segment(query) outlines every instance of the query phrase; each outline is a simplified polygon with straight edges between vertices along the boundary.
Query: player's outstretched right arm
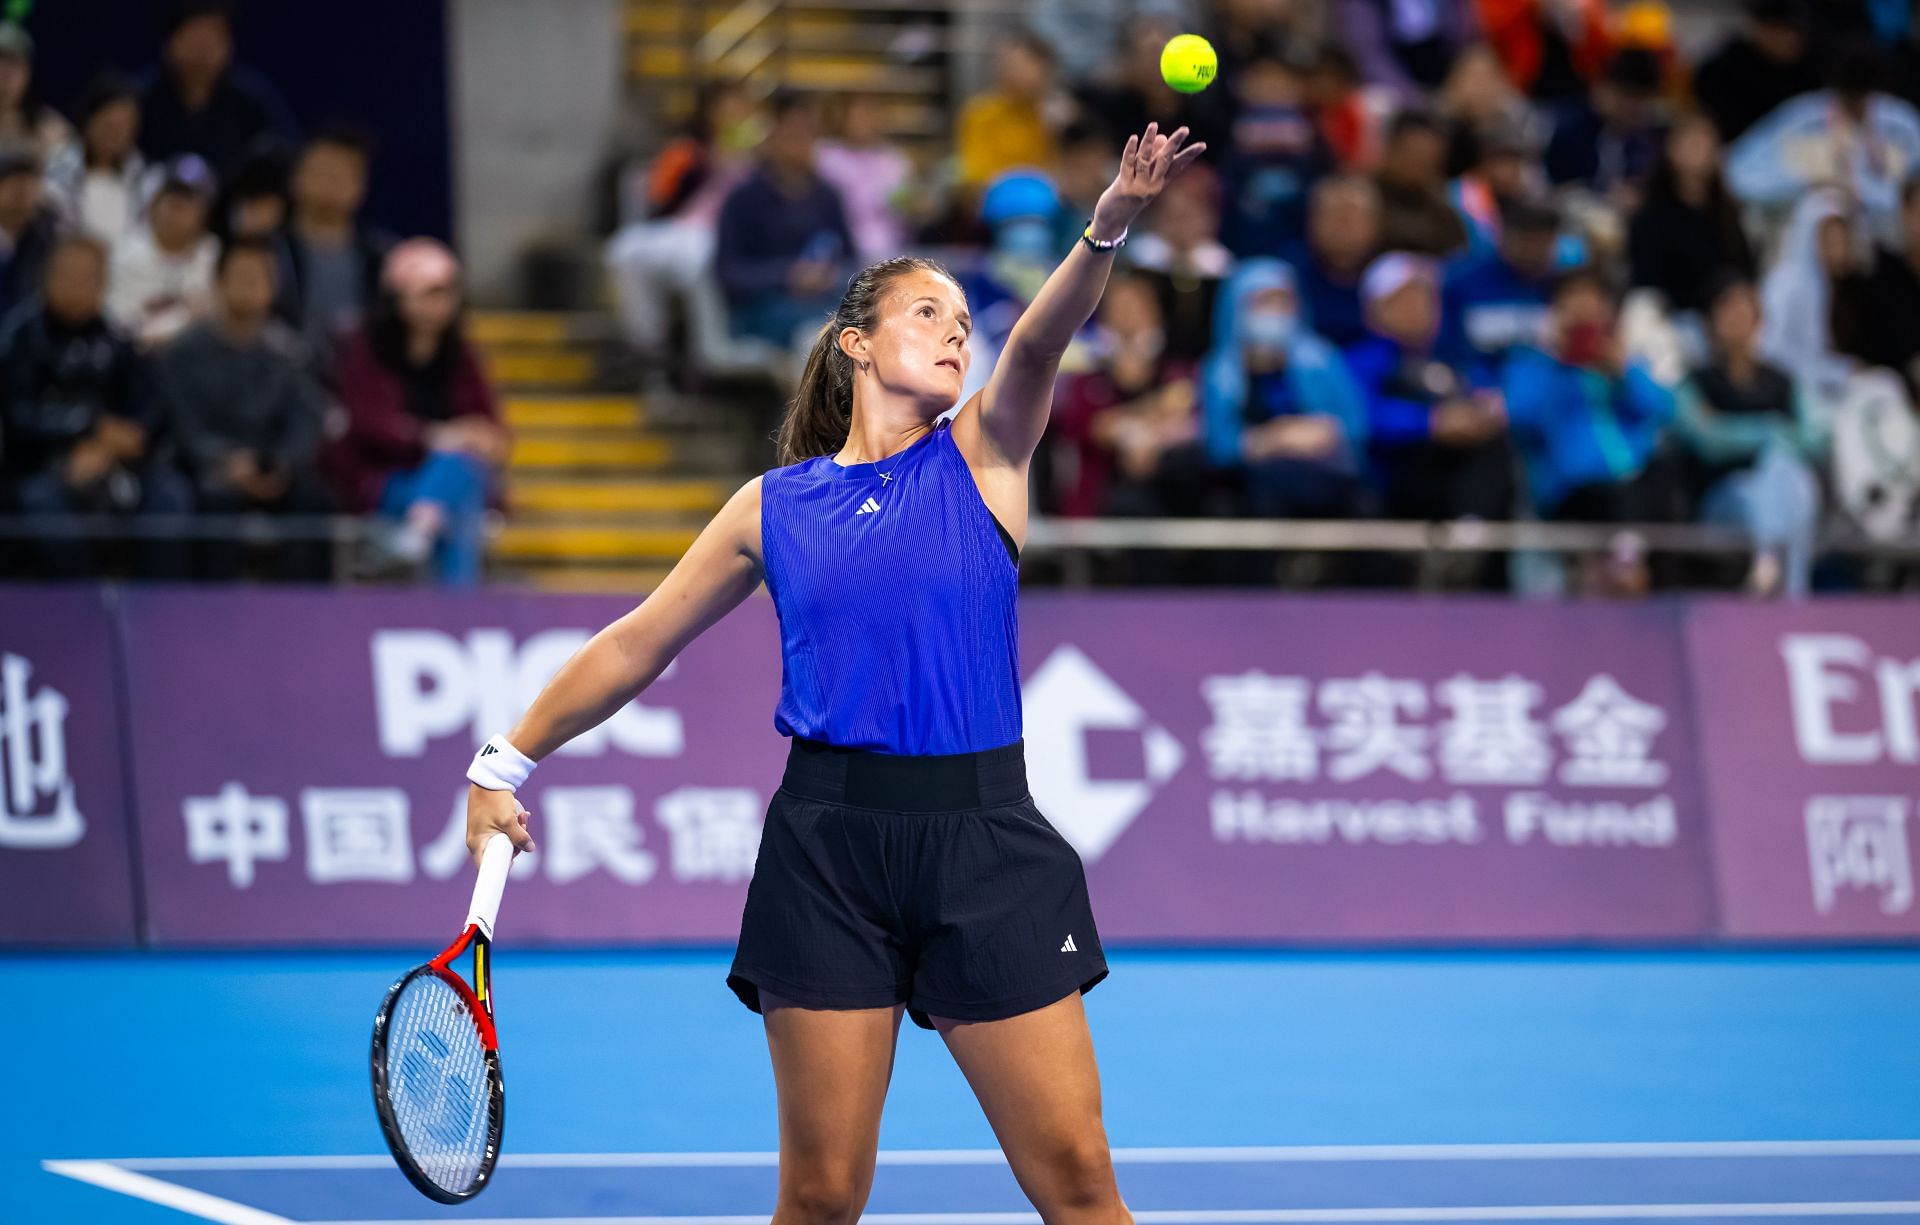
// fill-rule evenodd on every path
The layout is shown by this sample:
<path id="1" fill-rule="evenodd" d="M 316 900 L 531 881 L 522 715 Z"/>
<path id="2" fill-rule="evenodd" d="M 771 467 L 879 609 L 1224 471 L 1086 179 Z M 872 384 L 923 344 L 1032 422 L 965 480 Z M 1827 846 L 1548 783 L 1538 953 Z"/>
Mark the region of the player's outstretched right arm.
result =
<path id="1" fill-rule="evenodd" d="M 507 735 L 490 740 L 469 770 L 468 846 L 476 858 L 492 832 L 506 832 L 519 850 L 533 850 L 533 840 L 513 791 L 537 762 L 576 736 L 604 721 L 652 683 L 685 646 L 747 597 L 761 582 L 760 477 L 737 490 L 654 592 L 630 612 L 601 630 L 562 666 Z"/>

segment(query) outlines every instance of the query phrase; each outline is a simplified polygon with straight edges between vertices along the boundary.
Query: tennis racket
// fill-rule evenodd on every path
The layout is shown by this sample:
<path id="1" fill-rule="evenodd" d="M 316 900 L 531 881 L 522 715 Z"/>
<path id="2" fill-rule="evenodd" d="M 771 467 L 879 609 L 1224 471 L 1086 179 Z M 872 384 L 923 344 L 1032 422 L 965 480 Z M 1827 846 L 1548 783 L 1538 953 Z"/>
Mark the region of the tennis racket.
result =
<path id="1" fill-rule="evenodd" d="M 399 1168 L 420 1192 L 441 1203 L 457 1204 L 486 1188 L 500 1152 L 504 1113 L 504 1092 L 493 1013 L 490 949 L 496 919 L 513 854 L 512 842 L 505 834 L 494 834 L 485 846 L 464 931 L 435 959 L 410 971 L 389 989 L 375 1018 L 371 1049 L 371 1072 L 375 1105 L 384 1138 Z M 471 946 L 473 958 L 471 987 L 452 970 L 452 962 Z"/>

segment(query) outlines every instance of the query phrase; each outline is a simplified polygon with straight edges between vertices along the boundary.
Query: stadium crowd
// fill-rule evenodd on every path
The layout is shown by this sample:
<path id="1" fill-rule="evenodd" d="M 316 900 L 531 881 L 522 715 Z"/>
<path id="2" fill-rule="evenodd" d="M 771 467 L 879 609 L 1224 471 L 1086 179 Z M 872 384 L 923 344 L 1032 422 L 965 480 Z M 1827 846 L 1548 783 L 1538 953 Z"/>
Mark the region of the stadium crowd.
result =
<path id="1" fill-rule="evenodd" d="M 234 13 L 229 0 L 187 0 L 172 7 L 157 63 L 136 79 L 102 75 L 62 115 L 33 89 L 33 39 L 19 24 L 0 24 L 0 512 L 28 516 L 29 531 L 0 538 L 0 569 L 34 577 L 83 578 L 114 562 L 81 526 L 99 517 L 211 515 L 373 513 L 382 525 L 364 562 L 370 570 L 430 573 L 451 585 L 479 581 L 484 509 L 496 498 L 508 437 L 480 362 L 461 335 L 461 265 L 443 244 L 423 237 L 397 242 L 361 221 L 371 147 L 365 135 L 341 126 L 300 133 L 271 84 L 234 61 Z M 147 577 L 228 577 L 241 571 L 243 552 L 233 533 L 161 533 L 130 552 L 126 563 Z M 273 550 L 271 563 L 287 577 L 322 578 L 332 562 L 323 540 Z"/>
<path id="2" fill-rule="evenodd" d="M 1053 514 L 1730 524 L 1761 542 L 1744 582 L 1758 593 L 1807 590 L 1823 524 L 1894 542 L 1920 534 L 1920 65 L 1920 25 L 1908 0 L 1747 0 L 1688 55 L 1675 36 L 1680 17 L 1660 0 L 1225 0 L 1138 7 L 1106 53 L 1090 30 L 1057 44 L 1036 31 L 1073 28 L 1068 4 L 1038 3 L 996 50 L 991 83 L 957 114 L 951 143 L 930 163 L 889 142 L 880 100 L 775 94 L 761 105 L 740 84 L 711 83 L 687 131 L 629 177 L 608 259 L 625 328 L 640 351 L 665 357 L 683 316 L 696 362 L 754 346 L 777 354 L 812 336 L 857 263 L 913 248 L 944 253 L 968 290 L 977 326 L 970 389 L 983 385 L 1013 320 L 1078 235 L 1128 133 L 1183 122 L 1211 146 L 1207 160 L 1170 188 L 1129 244 L 1099 314 L 1068 358 L 1036 476 L 1036 509 Z M 1175 94 L 1159 77 L 1159 48 L 1182 29 L 1206 33 L 1221 56 L 1217 83 L 1198 95 Z M 1645 590 L 1649 568 L 1625 531 L 1589 581 L 1603 591 Z"/>

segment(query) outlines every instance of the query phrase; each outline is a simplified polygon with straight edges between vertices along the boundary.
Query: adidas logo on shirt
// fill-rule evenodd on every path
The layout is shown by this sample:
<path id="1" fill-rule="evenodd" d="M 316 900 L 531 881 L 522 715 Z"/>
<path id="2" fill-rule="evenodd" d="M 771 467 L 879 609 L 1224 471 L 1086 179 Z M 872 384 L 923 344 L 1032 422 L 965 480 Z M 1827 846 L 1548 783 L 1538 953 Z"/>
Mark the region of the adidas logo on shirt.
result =
<path id="1" fill-rule="evenodd" d="M 1077 947 L 1071 935 L 1069 935 L 1059 950 L 1064 953 L 1071 952 L 1077 952 Z"/>
<path id="2" fill-rule="evenodd" d="M 856 512 L 856 515 L 867 514 L 877 512 L 880 508 L 879 504 L 871 497 L 868 497 L 861 505 Z"/>

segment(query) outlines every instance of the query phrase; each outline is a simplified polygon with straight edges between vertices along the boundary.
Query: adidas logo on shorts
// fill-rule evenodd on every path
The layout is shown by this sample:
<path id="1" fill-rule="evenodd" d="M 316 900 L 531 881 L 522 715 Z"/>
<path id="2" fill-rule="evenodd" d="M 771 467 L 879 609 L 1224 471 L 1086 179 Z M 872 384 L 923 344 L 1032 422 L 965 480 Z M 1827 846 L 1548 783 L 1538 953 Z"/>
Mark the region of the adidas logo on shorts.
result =
<path id="1" fill-rule="evenodd" d="M 1059 950 L 1064 953 L 1071 952 L 1077 952 L 1077 947 L 1071 935 L 1069 935 Z"/>

